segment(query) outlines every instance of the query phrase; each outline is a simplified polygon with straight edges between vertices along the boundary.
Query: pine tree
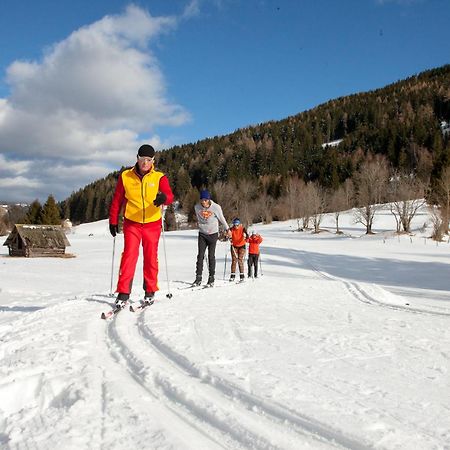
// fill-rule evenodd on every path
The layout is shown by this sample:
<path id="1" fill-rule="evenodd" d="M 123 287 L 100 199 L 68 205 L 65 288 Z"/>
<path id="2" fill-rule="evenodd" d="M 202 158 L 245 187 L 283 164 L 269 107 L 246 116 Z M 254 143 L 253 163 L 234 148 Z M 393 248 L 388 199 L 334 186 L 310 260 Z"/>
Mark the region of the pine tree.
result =
<path id="1" fill-rule="evenodd" d="M 41 222 L 42 207 L 39 201 L 36 198 L 31 204 L 26 215 L 24 222 L 27 224 L 40 224 Z"/>
<path id="2" fill-rule="evenodd" d="M 41 223 L 45 225 L 59 225 L 61 221 L 60 212 L 55 201 L 54 197 L 50 194 L 47 200 L 42 209 L 41 218 Z"/>

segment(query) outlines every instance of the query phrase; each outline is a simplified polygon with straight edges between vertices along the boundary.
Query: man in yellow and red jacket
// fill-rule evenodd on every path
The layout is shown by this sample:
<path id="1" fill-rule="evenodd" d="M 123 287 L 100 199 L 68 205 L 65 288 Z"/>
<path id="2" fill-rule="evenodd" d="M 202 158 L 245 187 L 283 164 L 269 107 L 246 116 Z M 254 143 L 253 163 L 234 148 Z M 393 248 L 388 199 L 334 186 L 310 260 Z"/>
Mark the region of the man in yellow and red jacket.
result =
<path id="1" fill-rule="evenodd" d="M 116 292 L 119 292 L 115 303 L 125 304 L 130 296 L 140 245 L 142 241 L 144 262 L 143 267 L 145 302 L 152 303 L 154 295 L 158 289 L 158 245 L 161 232 L 162 222 L 161 206 L 173 203 L 173 194 L 167 177 L 161 172 L 156 170 L 154 165 L 155 151 L 151 145 L 146 144 L 139 147 L 136 164 L 132 167 L 124 170 L 120 174 L 110 208 L 109 221 L 110 232 L 114 238 L 118 232 L 119 214 L 123 209 L 123 220 L 124 246 L 120 266 L 119 277 Z"/>

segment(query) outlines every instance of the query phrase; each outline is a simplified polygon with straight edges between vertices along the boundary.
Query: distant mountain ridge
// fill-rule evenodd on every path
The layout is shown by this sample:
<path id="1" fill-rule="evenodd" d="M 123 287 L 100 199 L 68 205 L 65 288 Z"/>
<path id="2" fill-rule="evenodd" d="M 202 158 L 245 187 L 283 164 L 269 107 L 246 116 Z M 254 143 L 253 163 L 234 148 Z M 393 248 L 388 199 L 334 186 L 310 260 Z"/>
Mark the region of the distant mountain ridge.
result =
<path id="1" fill-rule="evenodd" d="M 398 169 L 414 172 L 423 178 L 439 176 L 443 168 L 450 164 L 450 134 L 442 123 L 450 124 L 450 64 L 429 70 L 375 90 L 337 98 L 311 109 L 278 121 L 271 121 L 239 129 L 232 133 L 173 147 L 158 153 L 157 164 L 168 176 L 177 199 L 191 202 L 196 189 L 206 186 L 213 190 L 215 183 L 240 185 L 245 179 L 257 185 L 260 193 L 276 199 L 281 195 L 288 179 L 294 175 L 306 181 L 318 181 L 323 187 L 334 190 L 353 174 L 368 152 L 385 155 L 392 166 Z M 65 216 L 76 222 L 86 222 L 106 218 L 108 209 L 118 172 L 114 172 L 103 179 L 98 180 L 73 194 L 61 203 Z"/>

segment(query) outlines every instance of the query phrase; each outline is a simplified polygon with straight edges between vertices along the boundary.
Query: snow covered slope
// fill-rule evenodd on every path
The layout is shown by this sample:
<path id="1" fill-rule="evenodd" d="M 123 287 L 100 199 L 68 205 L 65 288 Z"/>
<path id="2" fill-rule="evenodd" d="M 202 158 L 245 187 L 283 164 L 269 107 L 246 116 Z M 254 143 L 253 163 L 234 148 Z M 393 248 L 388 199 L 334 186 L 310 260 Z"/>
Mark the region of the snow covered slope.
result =
<path id="1" fill-rule="evenodd" d="M 184 287 L 195 277 L 196 231 L 166 232 L 169 285 L 162 251 L 160 247 L 160 289 L 155 304 L 139 315 L 124 310 L 110 322 L 100 320 L 101 311 L 108 310 L 113 242 L 105 221 L 78 226 L 69 237 L 76 259 L 11 259 L 3 246 L 0 255 L 0 447 L 15 449 L 243 449 L 247 448 L 268 449 L 449 449 L 450 347 L 450 244 L 426 240 L 427 232 L 398 237 L 392 233 L 395 224 L 386 210 L 377 216 L 375 223 L 376 236 L 365 236 L 348 213 L 340 218 L 344 235 L 334 235 L 332 215 L 323 222 L 326 231 L 317 235 L 296 232 L 294 221 L 255 227 L 262 235 L 262 278 L 235 285 L 221 280 L 229 276 L 228 244 L 217 244 L 217 288 L 193 291 Z M 135 301 L 141 297 L 142 272 L 139 260 L 132 294 Z M 114 266 L 116 276 L 123 240 L 117 237 Z M 425 210 L 415 221 L 416 230 L 422 227 L 427 218 Z M 174 298 L 165 298 L 169 288 Z"/>

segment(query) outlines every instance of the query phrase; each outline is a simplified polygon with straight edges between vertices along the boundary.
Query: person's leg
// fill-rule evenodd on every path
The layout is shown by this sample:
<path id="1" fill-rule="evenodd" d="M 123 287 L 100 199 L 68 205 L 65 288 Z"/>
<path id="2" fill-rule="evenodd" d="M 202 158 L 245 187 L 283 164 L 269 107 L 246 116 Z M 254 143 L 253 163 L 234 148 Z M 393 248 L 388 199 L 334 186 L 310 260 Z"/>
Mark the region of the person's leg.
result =
<path id="1" fill-rule="evenodd" d="M 149 223 L 142 225 L 142 241 L 144 261 L 143 262 L 143 271 L 144 279 L 143 288 L 146 293 L 151 293 L 159 290 L 158 283 L 158 247 L 161 231 L 161 221 Z"/>
<path id="2" fill-rule="evenodd" d="M 132 285 L 137 261 L 139 254 L 139 248 L 142 237 L 141 234 L 141 225 L 130 221 L 125 220 L 123 225 L 124 243 L 124 248 L 121 259 L 118 282 L 116 292 L 120 293 L 129 294 L 131 293 Z"/>
<path id="3" fill-rule="evenodd" d="M 254 256 L 253 254 L 254 273 L 254 277 L 257 278 L 258 274 L 258 266 L 259 254 L 255 254 Z"/>
<path id="4" fill-rule="evenodd" d="M 218 238 L 218 233 L 213 233 L 215 234 L 208 235 L 208 254 L 209 270 L 209 274 L 208 283 L 213 282 L 214 282 L 215 274 L 216 263 L 215 254 L 216 246 Z"/>
<path id="5" fill-rule="evenodd" d="M 202 277 L 203 267 L 203 262 L 206 249 L 207 246 L 206 235 L 199 233 L 198 238 L 198 250 L 196 266 L 196 281 L 201 281 Z"/>
<path id="6" fill-rule="evenodd" d="M 237 249 L 238 259 L 239 271 L 241 275 L 241 279 L 243 277 L 244 273 L 244 263 L 245 251 L 246 253 L 245 247 L 241 247 Z"/>
<path id="7" fill-rule="evenodd" d="M 252 254 L 249 254 L 247 263 L 248 267 L 248 277 L 249 279 L 252 275 L 253 256 Z"/>
<path id="8" fill-rule="evenodd" d="M 238 259 L 237 254 L 237 249 L 233 246 L 231 246 L 231 259 L 232 257 L 231 266 L 231 271 L 230 280 L 234 280 L 236 271 L 236 267 Z"/>

